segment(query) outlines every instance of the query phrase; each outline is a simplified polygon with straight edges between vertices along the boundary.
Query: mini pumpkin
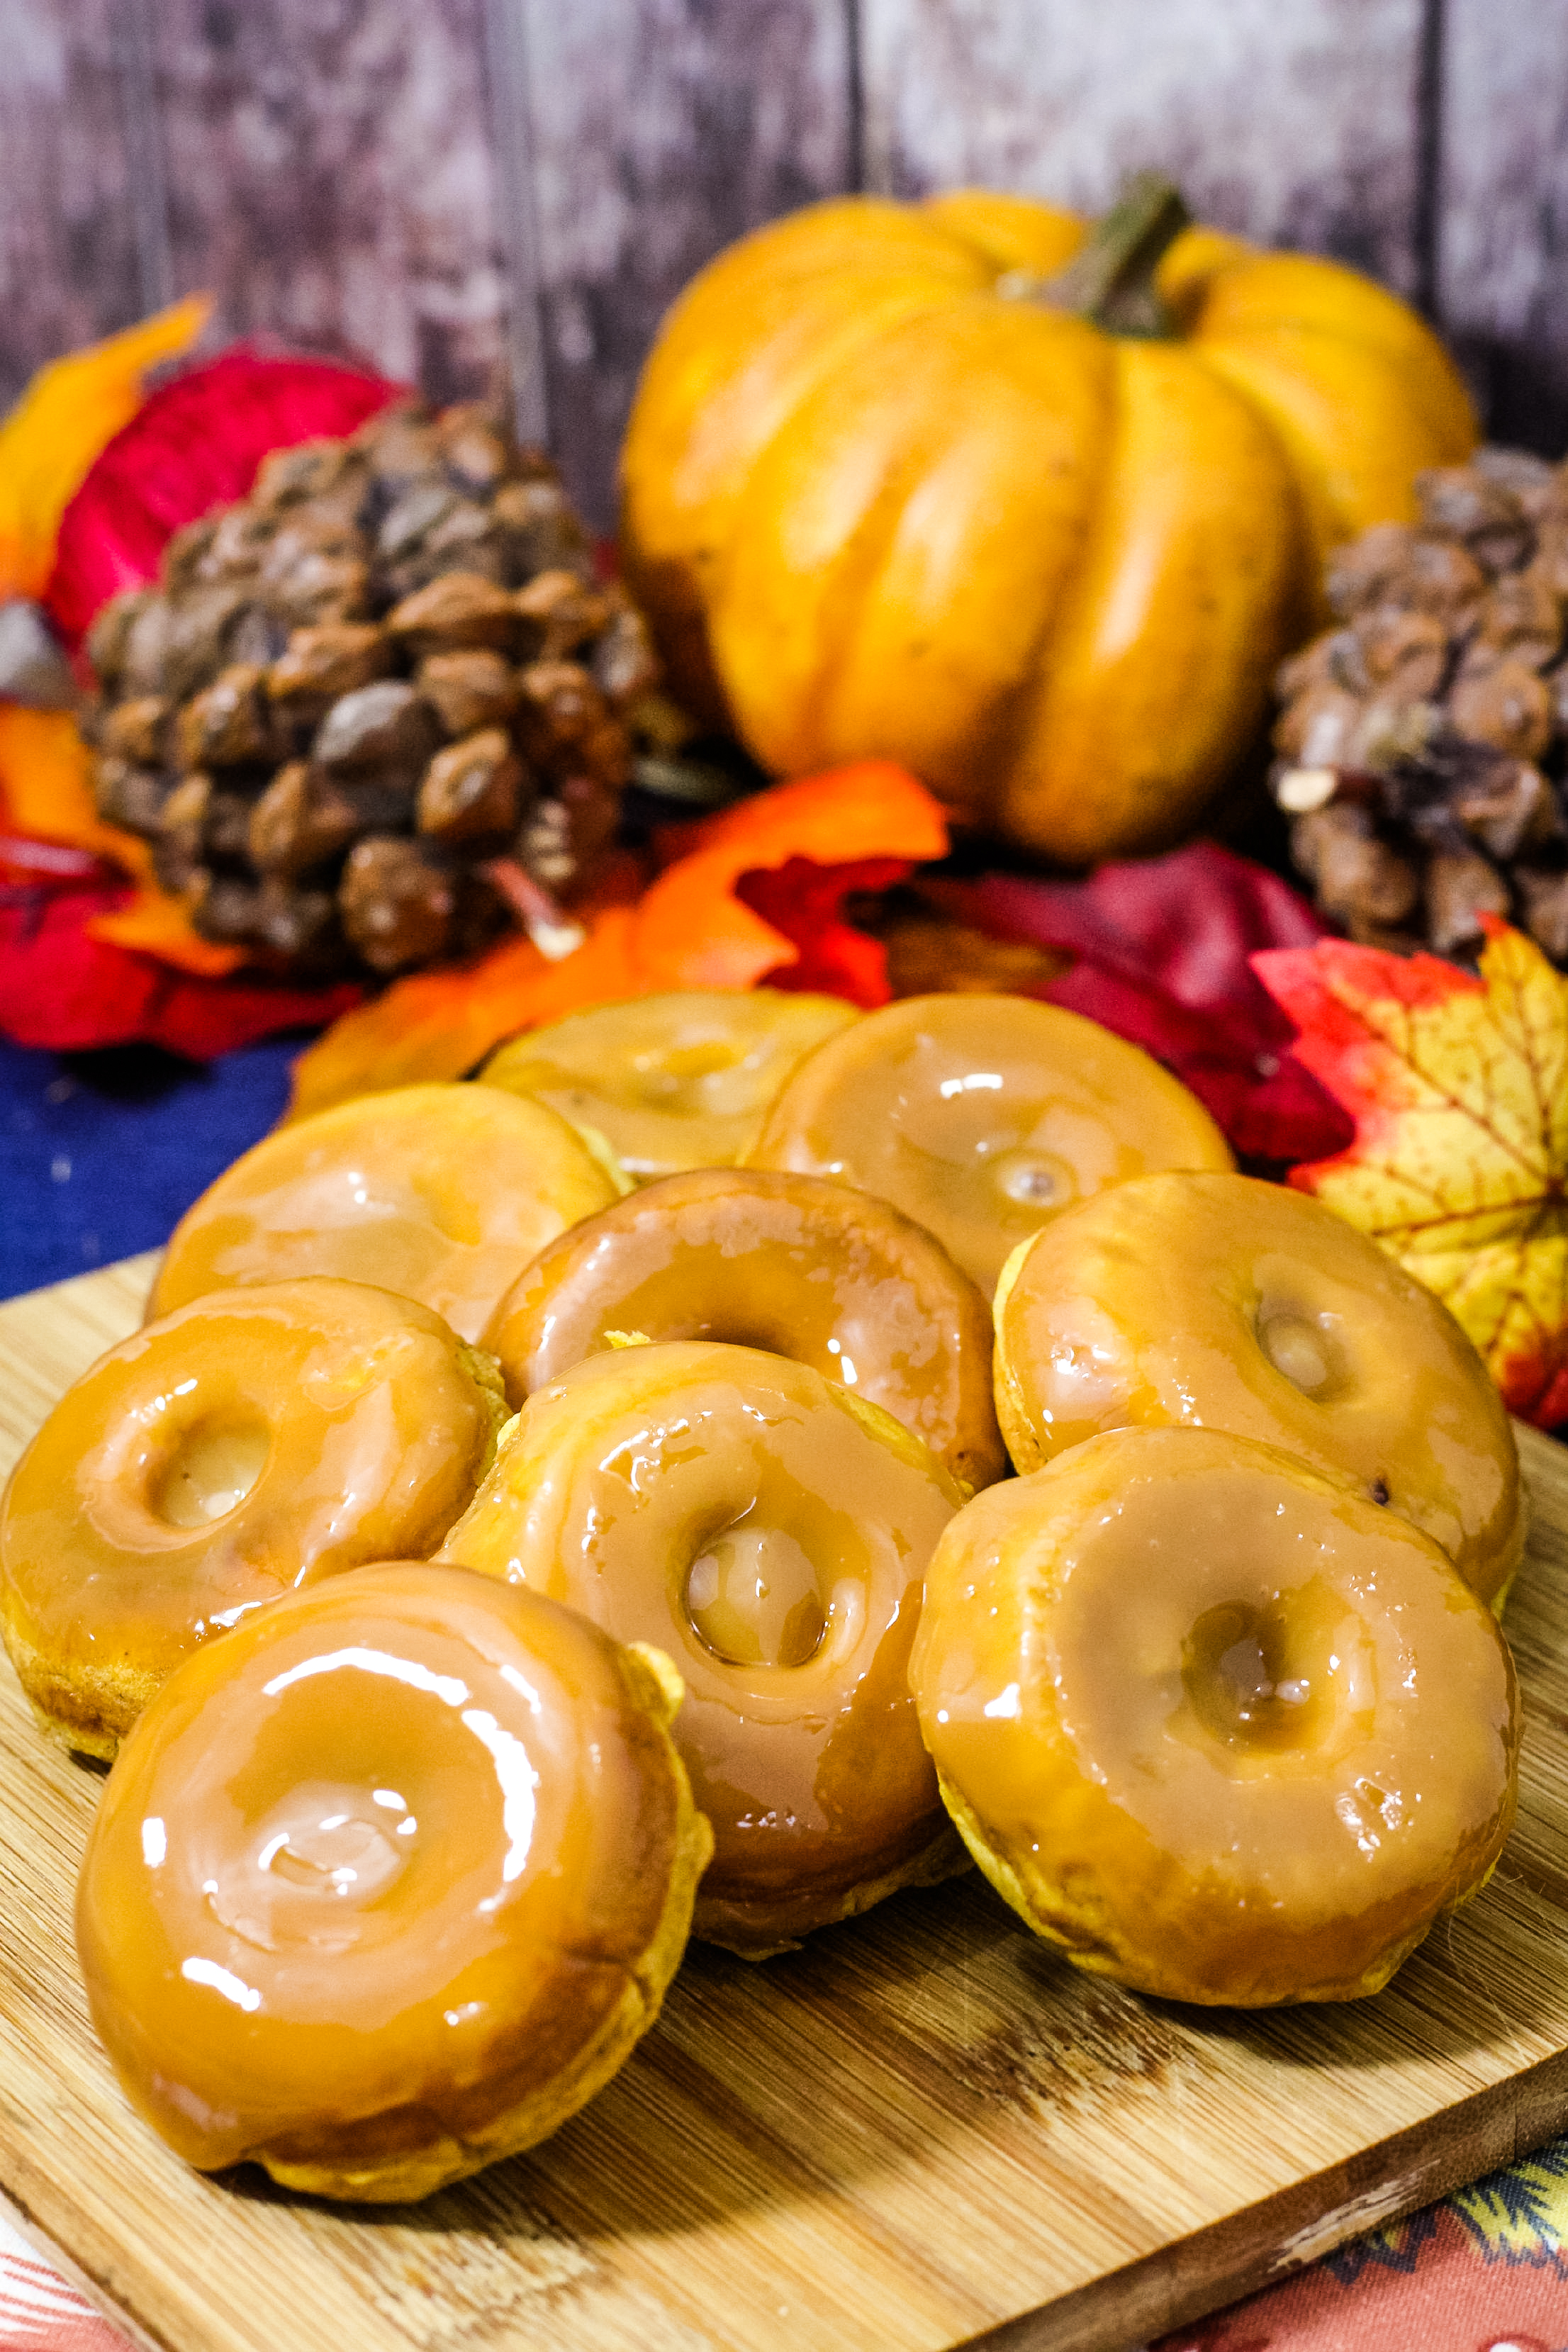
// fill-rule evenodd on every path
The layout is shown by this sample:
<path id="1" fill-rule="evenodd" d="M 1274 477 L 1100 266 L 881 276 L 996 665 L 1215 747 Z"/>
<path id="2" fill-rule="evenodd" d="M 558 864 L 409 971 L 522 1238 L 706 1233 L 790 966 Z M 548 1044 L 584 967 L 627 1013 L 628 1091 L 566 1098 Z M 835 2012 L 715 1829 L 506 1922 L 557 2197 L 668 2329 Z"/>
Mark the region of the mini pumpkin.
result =
<path id="1" fill-rule="evenodd" d="M 1146 179 L 1091 234 L 1078 216 L 1020 198 L 968 190 L 911 206 L 858 197 L 812 206 L 742 239 L 700 273 L 669 312 L 643 374 L 624 450 L 625 564 L 688 701 L 730 722 L 765 766 L 791 774 L 867 755 L 911 766 L 961 818 L 1069 865 L 1157 846 L 1181 836 L 1256 735 L 1277 659 L 1316 624 L 1324 551 L 1377 520 L 1415 520 L 1415 475 L 1464 458 L 1478 436 L 1464 384 L 1433 334 L 1397 298 L 1336 263 L 1255 248 L 1188 222 L 1175 191 Z"/>

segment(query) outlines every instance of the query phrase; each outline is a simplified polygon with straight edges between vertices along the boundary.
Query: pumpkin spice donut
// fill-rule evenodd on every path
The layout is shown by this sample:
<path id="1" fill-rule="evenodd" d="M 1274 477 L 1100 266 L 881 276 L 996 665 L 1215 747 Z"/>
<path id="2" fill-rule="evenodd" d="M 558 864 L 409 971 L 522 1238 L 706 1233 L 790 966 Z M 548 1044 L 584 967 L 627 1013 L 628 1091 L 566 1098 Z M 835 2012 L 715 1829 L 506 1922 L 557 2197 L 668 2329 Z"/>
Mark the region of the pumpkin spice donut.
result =
<path id="1" fill-rule="evenodd" d="M 148 1313 L 159 1316 L 214 1288 L 322 1274 L 371 1283 L 424 1301 L 467 1339 L 477 1339 L 500 1297 L 539 1247 L 568 1225 L 619 1197 L 624 1186 L 568 1124 L 546 1108 L 487 1087 L 452 1083 L 416 1086 L 354 1098 L 270 1133 L 231 1165 L 186 1212 L 171 1238 L 153 1286 Z"/>
<path id="2" fill-rule="evenodd" d="M 493 1454 L 505 1408 L 495 1367 L 420 1304 L 367 1286 L 324 1278 L 213 1293 L 146 1327 L 110 1350 L 60 1400 L 16 1466 L 0 1506 L 0 1601 L 6 1648 L 44 1728 L 80 1751 L 105 1758 L 182 1660 L 310 1574 L 331 1574 L 389 1554 L 431 1553 L 472 1496 Z"/>
<path id="3" fill-rule="evenodd" d="M 1021 1246 L 1005 1270 L 994 1302 L 997 1412 L 1015 1464 L 1026 1473 L 1098 1432 L 1192 1422 L 1279 1445 L 1325 1472 L 1345 1475 L 1431 1536 L 1478 1594 L 1500 1611 L 1523 1550 L 1524 1507 L 1514 1433 L 1500 1395 L 1475 1348 L 1443 1303 L 1371 1240 L 1311 1196 L 1233 1173 L 1168 1173 L 1141 1178 L 1077 1205 Z"/>
<path id="4" fill-rule="evenodd" d="M 1356 1491 L 1274 1448 L 1205 1428 L 1129 1429 L 1088 1440 L 1040 1472 L 989 1488 L 952 1521 L 936 1549 L 910 1671 L 921 1722 L 953 1817 L 978 1864 L 1027 1924 L 1085 1969 L 1171 2000 L 1252 2006 L 1358 1998 L 1379 1990 L 1442 1912 L 1479 1891 L 1496 1863 L 1514 1816 L 1520 1725 L 1513 1667 L 1494 1617 L 1426 1535 Z"/>
<path id="5" fill-rule="evenodd" d="M 667 1731 L 680 1689 L 668 1660 L 622 1650 L 580 1616 L 529 1593 L 449 1569 L 395 1561 L 368 1567 L 288 1598 L 180 1669 L 141 1719 L 110 1775 L 87 1846 L 76 1906 L 78 1947 L 94 2023 L 132 2105 L 185 2160 L 205 2171 L 254 2159 L 284 2186 L 331 2198 L 415 2200 L 544 2137 L 606 2081 L 655 2017 L 680 1957 L 710 1839 Z"/>
<path id="6" fill-rule="evenodd" d="M 923 1439 L 958 1483 L 974 1489 L 1004 1475 L 1007 1465 L 992 1402 L 990 1321 L 981 1295 L 934 1238 L 885 1202 L 821 1180 L 785 1173 L 709 1169 L 661 1179 L 577 1225 L 543 1249 L 499 1307 L 484 1342 L 498 1358 L 514 1405 L 579 1360 L 611 1345 L 610 1333 L 636 1333 L 651 1340 L 720 1339 L 788 1355 L 879 1405 Z"/>
<path id="7" fill-rule="evenodd" d="M 787 1948 L 813 1928 L 856 1915 L 900 1885 L 930 1883 L 963 1865 L 916 1724 L 906 1673 L 927 1559 L 961 1496 L 927 1448 L 884 1412 L 791 1360 L 718 1342 L 637 1345 L 579 1363 L 529 1400 L 472 1506 L 450 1532 L 440 1557 L 521 1584 L 581 1609 L 619 1640 L 650 1642 L 672 1656 L 687 1691 L 673 1733 L 715 1837 L 714 1858 L 700 1891 L 692 1932 L 752 1958 Z"/>
<path id="8" fill-rule="evenodd" d="M 1196 1097 L 1139 1049 L 1082 1016 L 1017 996 L 967 994 L 910 998 L 871 1013 L 809 1055 L 774 1101 L 748 1164 L 830 1177 L 879 1195 L 930 1229 L 983 1290 L 990 1293 L 1013 1247 L 1073 1201 L 1159 1167 L 1227 1169 L 1234 1163 L 1222 1134 Z"/>
<path id="9" fill-rule="evenodd" d="M 854 1006 L 834 997 L 760 988 L 746 992 L 672 992 L 584 1009 L 503 1045 L 481 1071 L 481 1082 L 544 1102 L 588 1136 L 604 1138 L 628 1174 L 640 1181 L 693 1168 L 735 1165 L 753 1140 L 764 1112 L 801 1057 L 860 1017 Z"/>

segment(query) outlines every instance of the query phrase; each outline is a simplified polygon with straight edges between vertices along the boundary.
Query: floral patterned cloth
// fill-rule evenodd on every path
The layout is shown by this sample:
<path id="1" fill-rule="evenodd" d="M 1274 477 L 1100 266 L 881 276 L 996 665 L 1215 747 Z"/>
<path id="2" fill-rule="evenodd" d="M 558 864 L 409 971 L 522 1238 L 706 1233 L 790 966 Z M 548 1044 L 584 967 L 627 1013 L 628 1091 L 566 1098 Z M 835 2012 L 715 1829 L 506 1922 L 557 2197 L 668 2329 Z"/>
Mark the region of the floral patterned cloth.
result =
<path id="1" fill-rule="evenodd" d="M 1362 2237 L 1275 2287 L 1164 2339 L 1149 2352 L 1568 2352 L 1568 2142 L 1566 2137 L 1410 2218 Z M 0 2352 L 132 2352 L 125 2340 L 0 2219 Z"/>

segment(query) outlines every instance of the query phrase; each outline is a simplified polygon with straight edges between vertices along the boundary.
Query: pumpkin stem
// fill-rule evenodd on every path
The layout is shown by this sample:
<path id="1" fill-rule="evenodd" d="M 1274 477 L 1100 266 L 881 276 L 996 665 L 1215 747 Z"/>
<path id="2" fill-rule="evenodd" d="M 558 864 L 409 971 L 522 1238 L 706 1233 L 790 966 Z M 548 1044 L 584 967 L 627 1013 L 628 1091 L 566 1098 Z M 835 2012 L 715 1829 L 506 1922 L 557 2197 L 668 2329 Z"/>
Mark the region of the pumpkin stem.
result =
<path id="1" fill-rule="evenodd" d="M 1084 246 L 1056 277 L 1037 286 L 1037 296 L 1052 306 L 1069 310 L 1110 332 L 1143 337 L 1171 336 L 1175 322 L 1153 284 L 1153 273 L 1171 243 L 1192 221 L 1192 215 L 1175 185 L 1154 172 L 1144 172 L 1127 181 L 1111 208 L 1093 227 Z"/>

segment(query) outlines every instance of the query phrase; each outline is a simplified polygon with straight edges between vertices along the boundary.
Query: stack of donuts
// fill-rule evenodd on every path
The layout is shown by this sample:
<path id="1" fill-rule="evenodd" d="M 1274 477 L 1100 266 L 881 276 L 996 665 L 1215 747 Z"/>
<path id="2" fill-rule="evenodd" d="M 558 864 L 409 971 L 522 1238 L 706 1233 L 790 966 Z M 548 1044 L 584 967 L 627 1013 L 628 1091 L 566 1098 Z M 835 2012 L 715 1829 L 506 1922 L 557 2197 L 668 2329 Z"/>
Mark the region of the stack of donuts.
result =
<path id="1" fill-rule="evenodd" d="M 650 2023 L 692 1934 L 754 1960 L 974 1861 L 1030 1927 L 1084 1967 L 1178 2000 L 1253 2005 L 1377 1991 L 1439 1914 L 1485 1884 L 1511 1823 L 1519 1746 L 1515 1680 L 1496 1618 L 1523 1541 L 1511 1428 L 1478 1356 L 1436 1298 L 1313 1200 L 1241 1176 L 1202 1105 L 1138 1050 L 1069 1013 L 1007 995 L 913 998 L 864 1017 L 831 999 L 760 992 L 654 998 L 580 1013 L 502 1048 L 474 1084 L 405 1087 L 279 1129 L 219 1177 L 174 1232 L 143 1325 L 66 1394 L 17 1465 L 0 1507 L 0 1608 L 9 1655 L 45 1731 L 112 1764 L 79 1881 L 78 1944 L 96 2027 L 133 2105 L 194 2166 L 259 2161 L 279 2182 L 338 2198 L 412 2199 L 543 2137 L 605 2083 Z"/>

